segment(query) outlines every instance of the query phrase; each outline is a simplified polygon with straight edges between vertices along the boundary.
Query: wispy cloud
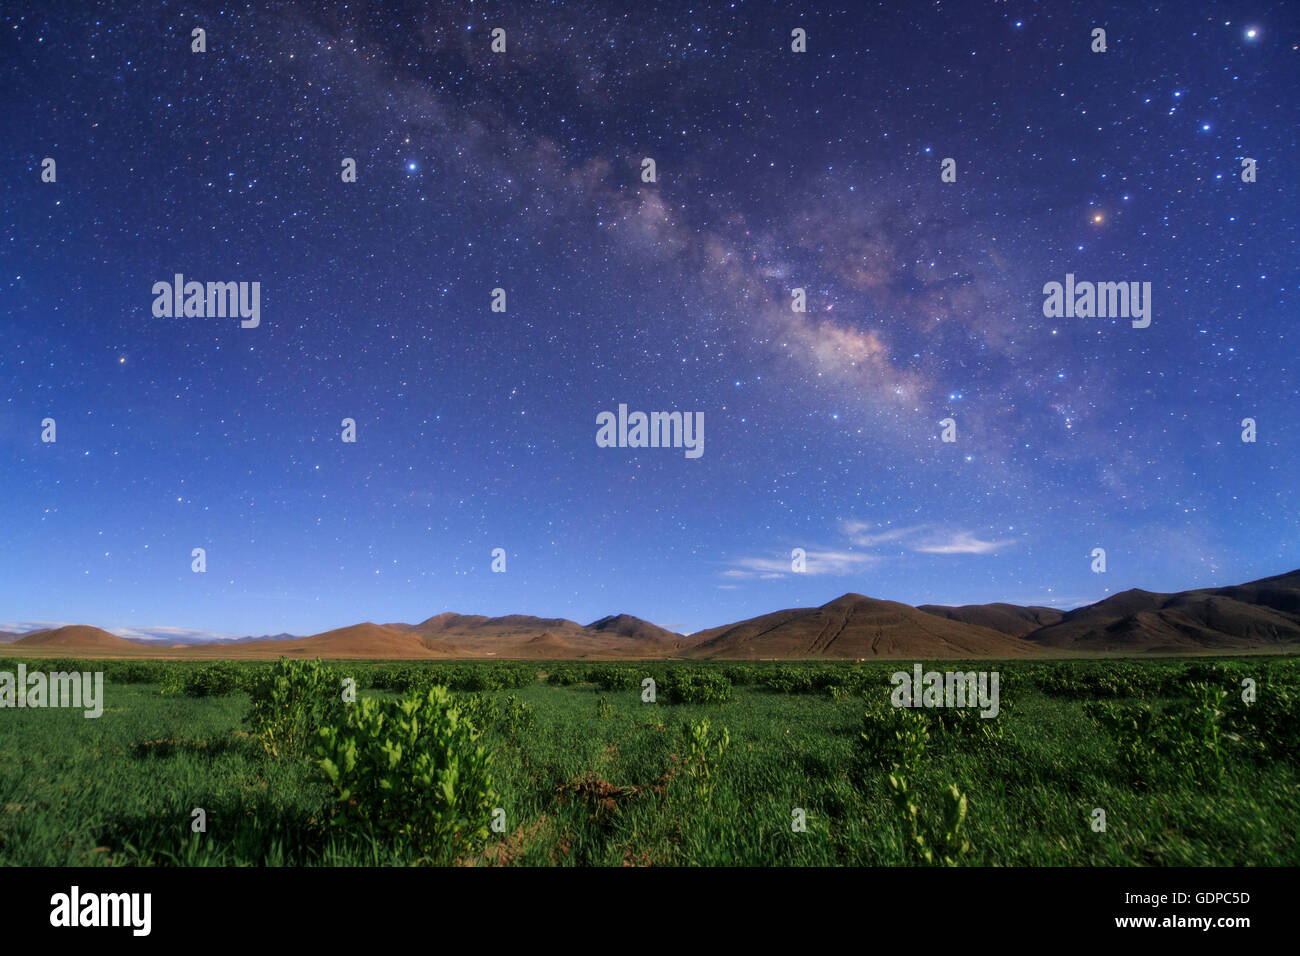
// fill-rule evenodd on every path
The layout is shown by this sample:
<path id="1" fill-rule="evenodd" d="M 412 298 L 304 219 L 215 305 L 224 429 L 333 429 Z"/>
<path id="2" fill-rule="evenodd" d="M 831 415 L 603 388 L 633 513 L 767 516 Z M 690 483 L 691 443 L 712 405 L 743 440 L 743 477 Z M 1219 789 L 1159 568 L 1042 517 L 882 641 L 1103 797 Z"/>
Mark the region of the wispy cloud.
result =
<path id="1" fill-rule="evenodd" d="M 196 643 L 212 641 L 228 641 L 236 639 L 234 635 L 197 629 L 163 626 L 135 626 L 131 627 L 107 627 L 101 628 L 121 638 L 157 643 Z M 40 621 L 42 622 L 0 622 L 0 632 L 28 634 L 43 630 L 72 626 L 75 622 Z"/>
<path id="2" fill-rule="evenodd" d="M 42 630 L 52 629 L 69 626 L 70 622 L 0 622 L 0 631 L 14 633 L 27 634 Z"/>
<path id="3" fill-rule="evenodd" d="M 926 525 L 874 531 L 868 522 L 850 520 L 843 523 L 842 529 L 849 537 L 850 542 L 856 547 L 872 547 L 878 544 L 899 540 L 925 529 Z"/>
<path id="4" fill-rule="evenodd" d="M 233 635 L 196 629 L 162 626 L 128 627 L 104 628 L 115 635 L 127 639 L 167 644 L 176 643 L 196 643 L 214 641 L 228 641 L 234 639 Z"/>
<path id="5" fill-rule="evenodd" d="M 841 522 L 840 530 L 853 548 L 872 548 L 892 544 L 896 552 L 944 555 L 980 555 L 992 553 L 1016 544 L 1016 540 L 985 538 L 963 529 L 951 529 L 931 524 L 913 525 L 897 528 L 878 527 L 861 520 L 852 519 Z M 739 557 L 731 561 L 731 567 L 721 573 L 723 577 L 734 579 L 777 579 L 798 573 L 815 576 L 842 576 L 856 574 L 887 561 L 886 555 L 874 552 L 827 548 L 823 549 L 805 549 L 805 569 L 796 573 L 792 567 L 792 557 L 789 552 L 771 555 Z"/>
<path id="6" fill-rule="evenodd" d="M 842 523 L 842 529 L 852 544 L 858 547 L 869 547 L 891 542 L 899 542 L 902 549 L 917 553 L 936 554 L 987 554 L 1013 545 L 1016 539 L 984 539 L 964 529 L 951 529 L 931 524 L 914 525 L 898 528 L 878 529 L 866 522 L 855 520 L 849 520 Z"/>
<path id="7" fill-rule="evenodd" d="M 933 535 L 922 542 L 916 543 L 912 548 L 915 552 L 934 554 L 984 554 L 991 553 L 1014 544 L 1014 539 L 994 540 L 983 540 L 966 531 L 958 531 Z"/>
<path id="8" fill-rule="evenodd" d="M 792 557 L 788 555 L 783 557 L 741 557 L 733 561 L 734 567 L 722 572 L 725 577 L 735 578 L 775 579 L 796 573 L 817 576 L 839 576 L 853 574 L 877 564 L 882 560 L 879 556 L 857 552 L 837 550 L 805 550 L 804 571 L 795 573 L 792 568 Z"/>

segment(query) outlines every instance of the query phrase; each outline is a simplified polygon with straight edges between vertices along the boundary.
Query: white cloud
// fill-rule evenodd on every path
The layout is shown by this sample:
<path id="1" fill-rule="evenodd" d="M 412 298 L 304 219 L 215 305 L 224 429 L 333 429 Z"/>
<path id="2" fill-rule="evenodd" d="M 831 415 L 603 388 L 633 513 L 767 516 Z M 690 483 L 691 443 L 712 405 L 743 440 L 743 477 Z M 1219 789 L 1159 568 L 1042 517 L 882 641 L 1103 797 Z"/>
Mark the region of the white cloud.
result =
<path id="1" fill-rule="evenodd" d="M 106 627 L 102 629 L 119 637 L 156 643 L 193 643 L 213 641 L 229 641 L 235 639 L 234 635 L 203 630 L 164 626 L 153 627 Z M 0 632 L 28 634 L 43 630 L 72 626 L 73 622 L 0 622 Z"/>
<path id="2" fill-rule="evenodd" d="M 9 623 L 0 623 L 0 631 L 24 634 L 32 633 L 37 631 L 70 626 L 70 622 L 13 622 Z"/>
<path id="3" fill-rule="evenodd" d="M 889 542 L 899 542 L 902 549 L 924 554 L 988 554 L 1014 544 L 1016 539 L 985 540 L 966 530 L 954 530 L 931 524 L 916 525 L 893 529 L 873 530 L 874 526 L 867 522 L 851 519 L 841 523 L 841 528 L 855 547 L 871 547 Z"/>
<path id="4" fill-rule="evenodd" d="M 825 550 L 805 550 L 805 570 L 801 574 L 819 576 L 835 576 L 852 574 L 877 564 L 882 560 L 879 556 L 849 551 Z M 792 570 L 790 557 L 744 557 L 735 560 L 736 567 L 723 572 L 724 576 L 736 578 L 774 579 L 797 573 Z"/>
<path id="5" fill-rule="evenodd" d="M 105 628 L 121 638 L 167 644 L 176 643 L 193 643 L 215 641 L 219 642 L 233 640 L 234 636 L 222 633 L 168 626 L 156 626 L 152 627 L 127 627 Z"/>
<path id="6" fill-rule="evenodd" d="M 969 532 L 958 531 L 936 533 L 913 545 L 911 549 L 919 553 L 940 554 L 986 554 L 1014 544 L 1014 538 L 997 541 L 979 539 Z"/>
<path id="7" fill-rule="evenodd" d="M 924 526 L 916 526 L 878 531 L 874 533 L 868 533 L 873 526 L 866 522 L 850 520 L 843 522 L 842 529 L 849 537 L 852 544 L 859 547 L 872 547 L 878 544 L 902 539 L 914 533 L 924 530 Z"/>

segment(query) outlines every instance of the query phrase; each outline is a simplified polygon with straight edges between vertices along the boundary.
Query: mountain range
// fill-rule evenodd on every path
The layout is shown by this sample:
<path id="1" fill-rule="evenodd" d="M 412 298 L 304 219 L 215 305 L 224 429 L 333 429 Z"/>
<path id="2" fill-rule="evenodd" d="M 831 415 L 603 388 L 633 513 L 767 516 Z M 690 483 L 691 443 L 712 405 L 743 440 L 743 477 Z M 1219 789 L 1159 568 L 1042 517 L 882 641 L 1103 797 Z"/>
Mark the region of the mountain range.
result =
<path id="1" fill-rule="evenodd" d="M 284 656 L 365 659 L 634 659 L 667 658 L 730 659 L 999 658 L 1118 655 L 1300 652 L 1300 569 L 1240 585 L 1166 593 L 1131 589 L 1070 611 L 1002 603 L 963 606 L 911 605 L 849 593 L 818 607 L 785 609 L 685 636 L 628 614 L 612 615 L 584 625 L 568 619 L 513 615 L 494 617 L 441 613 L 418 624 L 365 622 L 306 637 L 287 635 L 216 642 L 163 644 L 122 638 L 94 626 L 74 625 L 0 637 L 6 654 L 252 659 Z"/>

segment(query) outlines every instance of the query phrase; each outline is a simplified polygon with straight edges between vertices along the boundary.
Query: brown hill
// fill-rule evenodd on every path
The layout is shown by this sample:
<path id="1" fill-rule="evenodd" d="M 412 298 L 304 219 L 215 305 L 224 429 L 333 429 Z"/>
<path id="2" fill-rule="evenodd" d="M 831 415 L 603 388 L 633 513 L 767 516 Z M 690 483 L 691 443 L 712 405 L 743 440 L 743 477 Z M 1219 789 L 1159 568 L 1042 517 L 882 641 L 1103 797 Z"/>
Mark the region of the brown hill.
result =
<path id="1" fill-rule="evenodd" d="M 427 645 L 431 642 L 459 657 L 534 658 L 544 655 L 548 646 L 554 652 L 551 656 L 570 658 L 658 657 L 670 652 L 684 637 L 629 615 L 609 616 L 584 627 L 569 619 L 514 615 L 491 617 L 444 612 L 415 625 L 389 625 L 395 629 L 400 627 L 417 636 Z"/>
<path id="2" fill-rule="evenodd" d="M 5 646 L 5 654 L 39 656 L 53 653 L 93 657 L 274 658 L 282 655 L 332 658 L 413 659 L 482 658 L 508 659 L 731 658 L 1004 658 L 1050 653 L 1069 655 L 1273 651 L 1300 653 L 1300 570 L 1239 585 L 1166 594 L 1133 589 L 1069 612 L 999 603 L 953 607 L 929 604 L 919 608 L 849 593 L 818 608 L 787 609 L 685 636 L 629 615 L 612 615 L 583 626 L 569 619 L 511 615 L 496 617 L 442 613 L 417 624 L 359 624 L 308 637 L 162 646 L 130 641 L 90 626 L 68 626 L 20 636 Z"/>
<path id="3" fill-rule="evenodd" d="M 585 626 L 586 630 L 604 634 L 615 635 L 642 642 L 671 644 L 682 639 L 683 635 L 663 628 L 637 617 L 626 614 L 619 614 L 604 617 Z"/>
<path id="4" fill-rule="evenodd" d="M 576 656 L 574 647 L 552 632 L 545 632 L 522 643 L 506 649 L 500 656 L 510 658 L 564 659 Z"/>
<path id="5" fill-rule="evenodd" d="M 464 615 L 448 612 L 444 612 L 413 626 L 412 630 L 420 635 L 448 639 L 443 635 L 458 635 L 465 637 L 490 633 L 494 635 L 528 637 L 535 636 L 549 629 L 560 632 L 572 629 L 580 629 L 580 625 L 568 619 L 544 618 L 525 615 L 508 615 L 492 618 L 480 615 Z"/>
<path id="6" fill-rule="evenodd" d="M 326 632 L 305 638 L 244 643 L 229 649 L 232 657 L 278 657 L 282 655 L 291 657 L 427 659 L 450 656 L 424 644 L 416 635 L 367 622 Z"/>
<path id="7" fill-rule="evenodd" d="M 1041 606 L 1021 606 L 1003 603 L 990 604 L 957 606 L 927 605 L 918 606 L 917 610 L 949 619 L 990 629 L 1016 637 L 1022 637 L 1040 628 L 1057 623 L 1063 618 L 1063 611 Z"/>
<path id="8" fill-rule="evenodd" d="M 1168 594 L 1132 589 L 1064 614 L 1060 622 L 1027 635 L 1028 640 L 1042 647 L 1077 653 L 1193 653 L 1211 651 L 1270 650 L 1300 650 L 1300 572 L 1293 572 L 1241 585 Z"/>
<path id="9" fill-rule="evenodd" d="M 72 625 L 30 633 L 11 643 L 10 647 L 26 650 L 46 650 L 70 653 L 105 653 L 140 654 L 142 645 L 119 637 L 97 627 L 80 625 Z"/>
<path id="10" fill-rule="evenodd" d="M 713 658 L 865 658 L 1021 657 L 1039 653 L 1036 647 L 1020 639 L 990 629 L 922 612 L 906 604 L 874 599 L 850 593 L 820 607 L 781 611 L 695 635 L 700 641 L 693 651 L 693 656 Z"/>

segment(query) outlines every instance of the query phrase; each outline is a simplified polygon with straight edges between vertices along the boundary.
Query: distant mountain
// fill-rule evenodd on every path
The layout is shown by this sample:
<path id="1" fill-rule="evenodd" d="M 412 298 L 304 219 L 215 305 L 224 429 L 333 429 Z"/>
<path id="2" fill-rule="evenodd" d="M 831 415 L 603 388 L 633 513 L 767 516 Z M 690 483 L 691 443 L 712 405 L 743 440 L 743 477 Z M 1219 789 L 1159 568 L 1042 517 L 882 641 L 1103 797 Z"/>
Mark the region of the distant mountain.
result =
<path id="1" fill-rule="evenodd" d="M 628 614 L 618 614 L 604 617 L 585 626 L 587 630 L 624 637 L 639 641 L 656 642 L 670 644 L 681 640 L 683 635 L 667 630 L 642 619 Z"/>
<path id="2" fill-rule="evenodd" d="M 909 605 L 848 593 L 820 607 L 785 610 L 692 635 L 698 640 L 691 656 L 711 658 L 895 658 L 1016 657 L 1040 653 L 1035 646 L 995 630 L 923 612 Z"/>
<path id="3" fill-rule="evenodd" d="M 987 628 L 1015 637 L 1022 637 L 1040 628 L 1059 622 L 1063 616 L 1063 612 L 1057 609 L 1039 606 L 1024 607 L 1005 603 L 957 606 L 927 605 L 918 606 L 917 610 L 952 620 Z"/>
<path id="4" fill-rule="evenodd" d="M 1025 638 L 1042 647 L 1072 652 L 1183 653 L 1221 651 L 1300 648 L 1300 571 L 1296 571 L 1237 586 L 1187 591 L 1169 594 L 1130 589 L 1088 606 L 1065 613 L 1058 623 L 1035 630 Z"/>
<path id="5" fill-rule="evenodd" d="M 998 603 L 959 606 L 925 605 L 919 607 L 848 593 L 819 607 L 786 609 L 684 636 L 630 615 L 616 613 L 584 625 L 568 619 L 513 615 L 494 617 L 443 612 L 417 624 L 366 622 L 303 638 L 287 634 L 192 644 L 185 638 L 169 645 L 124 639 L 92 626 L 65 626 L 22 635 L 0 634 L 0 642 L 13 653 L 190 658 L 274 658 L 282 655 L 382 659 L 596 659 L 691 658 L 710 659 L 1005 658 L 1050 655 L 1201 653 L 1279 650 L 1300 653 L 1300 570 L 1243 584 L 1165 594 L 1132 589 L 1071 611 Z"/>
<path id="6" fill-rule="evenodd" d="M 226 643 L 228 655 L 235 657 L 310 656 L 360 658 L 517 658 L 526 659 L 659 657 L 669 655 L 690 639 L 629 615 L 608 616 L 584 627 L 569 619 L 513 615 L 492 617 L 444 612 L 417 624 L 399 623 L 357 625 L 304 638 Z"/>
<path id="7" fill-rule="evenodd" d="M 72 625 L 29 633 L 10 643 L 8 647 L 29 650 L 85 653 L 90 652 L 117 654 L 140 655 L 143 648 L 141 644 L 124 639 L 96 627 L 80 625 Z"/>
<path id="8" fill-rule="evenodd" d="M 659 657 L 673 650 L 685 637 L 624 613 L 606 617 L 585 626 L 569 619 L 511 615 L 496 617 L 443 613 L 410 627 L 412 633 L 455 648 L 462 656 L 515 656 L 534 657 L 547 646 L 562 650 L 565 657 Z"/>
<path id="9" fill-rule="evenodd" d="M 390 658 L 434 659 L 453 656 L 427 646 L 413 634 L 366 622 L 303 638 L 246 642 L 230 648 L 231 656 L 244 657 L 276 656 L 381 659 Z"/>
<path id="10" fill-rule="evenodd" d="M 254 642 L 301 640 L 301 636 L 284 633 L 274 635 L 250 636 L 235 638 L 219 638 L 190 635 L 161 634 L 153 638 L 126 638 L 146 646 L 156 646 L 174 648 L 182 648 L 190 646 L 212 646 L 231 645 Z"/>

